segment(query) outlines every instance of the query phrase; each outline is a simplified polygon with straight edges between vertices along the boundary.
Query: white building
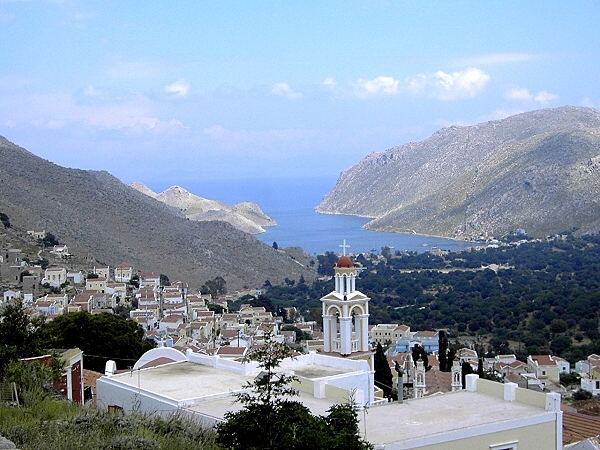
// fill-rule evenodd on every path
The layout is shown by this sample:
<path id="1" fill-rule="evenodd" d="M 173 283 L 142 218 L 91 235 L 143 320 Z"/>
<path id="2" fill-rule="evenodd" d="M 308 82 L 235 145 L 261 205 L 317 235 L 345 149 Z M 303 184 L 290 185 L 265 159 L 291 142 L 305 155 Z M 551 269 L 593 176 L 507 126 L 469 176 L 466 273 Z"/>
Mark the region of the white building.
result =
<path id="1" fill-rule="evenodd" d="M 356 289 L 357 270 L 349 257 L 344 255 L 338 261 L 335 267 L 335 290 L 321 298 L 322 306 L 324 351 L 348 356 L 354 352 L 370 352 L 368 322 L 369 315 L 368 306 L 369 298 Z"/>
<path id="2" fill-rule="evenodd" d="M 67 272 L 65 268 L 57 267 L 50 267 L 45 270 L 45 275 L 42 281 L 42 285 L 43 284 L 47 283 L 54 287 L 58 287 L 62 284 L 67 281 Z"/>
<path id="3" fill-rule="evenodd" d="M 325 415 L 332 405 L 353 400 L 358 407 L 369 406 L 368 413 L 359 413 L 359 427 L 364 437 L 378 449 L 481 450 L 524 450 L 531 449 L 562 450 L 562 416 L 559 393 L 545 394 L 517 387 L 513 382 L 504 384 L 479 379 L 474 373 L 466 376 L 466 389 L 449 393 L 393 403 L 375 397 L 372 360 L 368 345 L 368 297 L 355 289 L 356 270 L 345 255 L 337 263 L 335 291 L 322 298 L 326 353 L 310 353 L 283 360 L 277 370 L 297 377 L 294 387 L 300 392 L 297 399 L 314 414 Z M 254 362 L 242 362 L 217 355 L 204 355 L 188 350 L 184 353 L 174 349 L 162 347 L 147 351 L 134 366 L 132 371 L 116 374 L 114 363 L 97 382 L 97 406 L 101 409 L 135 410 L 163 414 L 184 414 L 210 427 L 222 421 L 226 413 L 240 410 L 243 406 L 235 400 L 235 394 L 243 391 L 245 386 L 259 375 L 261 368 Z M 226 352 L 240 352 L 244 350 L 230 348 Z M 424 367 L 415 375 L 424 374 Z"/>

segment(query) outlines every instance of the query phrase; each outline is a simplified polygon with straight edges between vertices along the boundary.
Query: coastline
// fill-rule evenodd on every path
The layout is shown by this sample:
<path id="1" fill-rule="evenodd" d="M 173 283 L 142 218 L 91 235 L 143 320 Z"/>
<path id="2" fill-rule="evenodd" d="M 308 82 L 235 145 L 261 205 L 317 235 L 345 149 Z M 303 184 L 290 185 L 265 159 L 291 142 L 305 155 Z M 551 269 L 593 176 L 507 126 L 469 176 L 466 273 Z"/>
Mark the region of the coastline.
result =
<path id="1" fill-rule="evenodd" d="M 412 231 L 403 231 L 384 229 L 370 228 L 367 223 L 362 226 L 362 228 L 368 231 L 387 233 L 393 233 L 398 235 L 415 236 L 420 236 L 439 239 L 446 239 L 458 242 L 466 242 L 476 244 L 482 244 L 486 242 L 469 239 L 463 239 L 455 237 L 431 234 Z M 378 216 L 372 216 L 356 214 L 336 213 L 338 212 L 324 211 L 315 206 L 314 211 L 319 214 L 340 216 L 355 217 L 370 219 L 376 219 Z"/>

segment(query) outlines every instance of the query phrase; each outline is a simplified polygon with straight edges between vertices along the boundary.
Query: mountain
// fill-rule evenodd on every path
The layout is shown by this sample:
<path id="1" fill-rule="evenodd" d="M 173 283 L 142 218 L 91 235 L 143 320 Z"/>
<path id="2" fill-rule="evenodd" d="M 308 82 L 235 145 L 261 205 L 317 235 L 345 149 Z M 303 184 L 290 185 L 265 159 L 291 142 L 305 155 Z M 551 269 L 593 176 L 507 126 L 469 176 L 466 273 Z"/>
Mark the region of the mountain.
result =
<path id="1" fill-rule="evenodd" d="M 284 253 L 275 250 L 224 222 L 198 222 L 189 220 L 180 212 L 122 183 L 115 177 L 104 171 L 90 171 L 65 168 L 44 160 L 0 137 L 0 211 L 8 215 L 13 226 L 23 229 L 44 229 L 56 235 L 60 241 L 68 245 L 71 253 L 89 255 L 99 262 L 112 265 L 127 262 L 145 270 L 167 274 L 171 280 L 181 279 L 196 287 L 217 276 L 224 276 L 229 289 L 261 286 L 267 278 L 273 283 L 281 283 L 286 277 L 298 280 L 302 274 L 307 279 L 314 279 L 314 272 L 304 267 Z"/>
<path id="2" fill-rule="evenodd" d="M 501 236 L 521 228 L 531 236 L 543 236 L 577 228 L 582 232 L 600 231 L 600 110 L 569 106 L 523 113 L 500 120 L 462 127 L 454 126 L 440 130 L 424 141 L 411 143 L 369 155 L 357 164 L 341 174 L 334 188 L 317 207 L 317 211 L 325 213 L 360 215 L 371 218 L 365 227 L 376 230 L 419 233 L 461 238 L 475 238 L 486 235 Z"/>
<path id="3" fill-rule="evenodd" d="M 156 193 L 140 182 L 133 182 L 130 186 L 143 193 L 181 211 L 187 218 L 197 221 L 208 221 L 219 220 L 227 222 L 236 228 L 247 233 L 256 234 L 265 231 L 263 227 L 273 226 L 277 223 L 268 216 L 255 203 L 244 202 L 231 206 L 221 202 L 200 197 L 179 186 L 173 186 L 160 193 Z"/>

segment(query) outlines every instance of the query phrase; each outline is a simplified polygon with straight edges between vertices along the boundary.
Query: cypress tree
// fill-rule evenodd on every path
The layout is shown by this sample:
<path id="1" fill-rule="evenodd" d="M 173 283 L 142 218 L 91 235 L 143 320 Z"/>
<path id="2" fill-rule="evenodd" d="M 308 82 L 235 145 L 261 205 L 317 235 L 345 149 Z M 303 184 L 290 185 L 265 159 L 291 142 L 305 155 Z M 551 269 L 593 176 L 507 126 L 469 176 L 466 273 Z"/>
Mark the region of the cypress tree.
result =
<path id="1" fill-rule="evenodd" d="M 393 380 L 392 373 L 382 347 L 380 343 L 378 343 L 374 357 L 375 380 L 375 384 L 384 391 L 384 395 L 387 397 L 392 394 Z"/>
<path id="2" fill-rule="evenodd" d="M 473 372 L 473 370 L 469 362 L 464 361 L 462 364 L 461 370 L 462 374 L 462 388 L 466 390 L 466 375 L 474 373 Z"/>
<path id="3" fill-rule="evenodd" d="M 439 370 L 443 372 L 448 372 L 452 369 L 449 366 L 447 357 L 448 347 L 448 342 L 446 333 L 444 330 L 440 330 L 438 339 L 439 347 Z"/>

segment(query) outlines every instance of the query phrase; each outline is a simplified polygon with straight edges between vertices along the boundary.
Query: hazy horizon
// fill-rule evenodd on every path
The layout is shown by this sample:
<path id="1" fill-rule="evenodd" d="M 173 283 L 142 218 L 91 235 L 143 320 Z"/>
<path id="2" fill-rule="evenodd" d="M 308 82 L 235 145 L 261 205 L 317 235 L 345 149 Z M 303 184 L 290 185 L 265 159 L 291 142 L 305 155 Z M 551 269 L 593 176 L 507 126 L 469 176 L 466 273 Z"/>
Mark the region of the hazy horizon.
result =
<path id="1" fill-rule="evenodd" d="M 600 8 L 598 2 L 504 2 L 420 3 L 376 1 L 279 3 L 191 2 L 172 4 L 158 2 L 136 3 L 81 1 L 28 1 L 0 0 L 0 20 L 3 30 L 0 58 L 0 134 L 36 154 L 64 166 L 108 171 L 127 183 L 138 180 L 154 187 L 177 183 L 186 186 L 201 180 L 230 180 L 332 178 L 371 152 L 425 138 L 443 126 L 472 124 L 530 110 L 565 105 L 600 106 L 597 24 Z"/>

